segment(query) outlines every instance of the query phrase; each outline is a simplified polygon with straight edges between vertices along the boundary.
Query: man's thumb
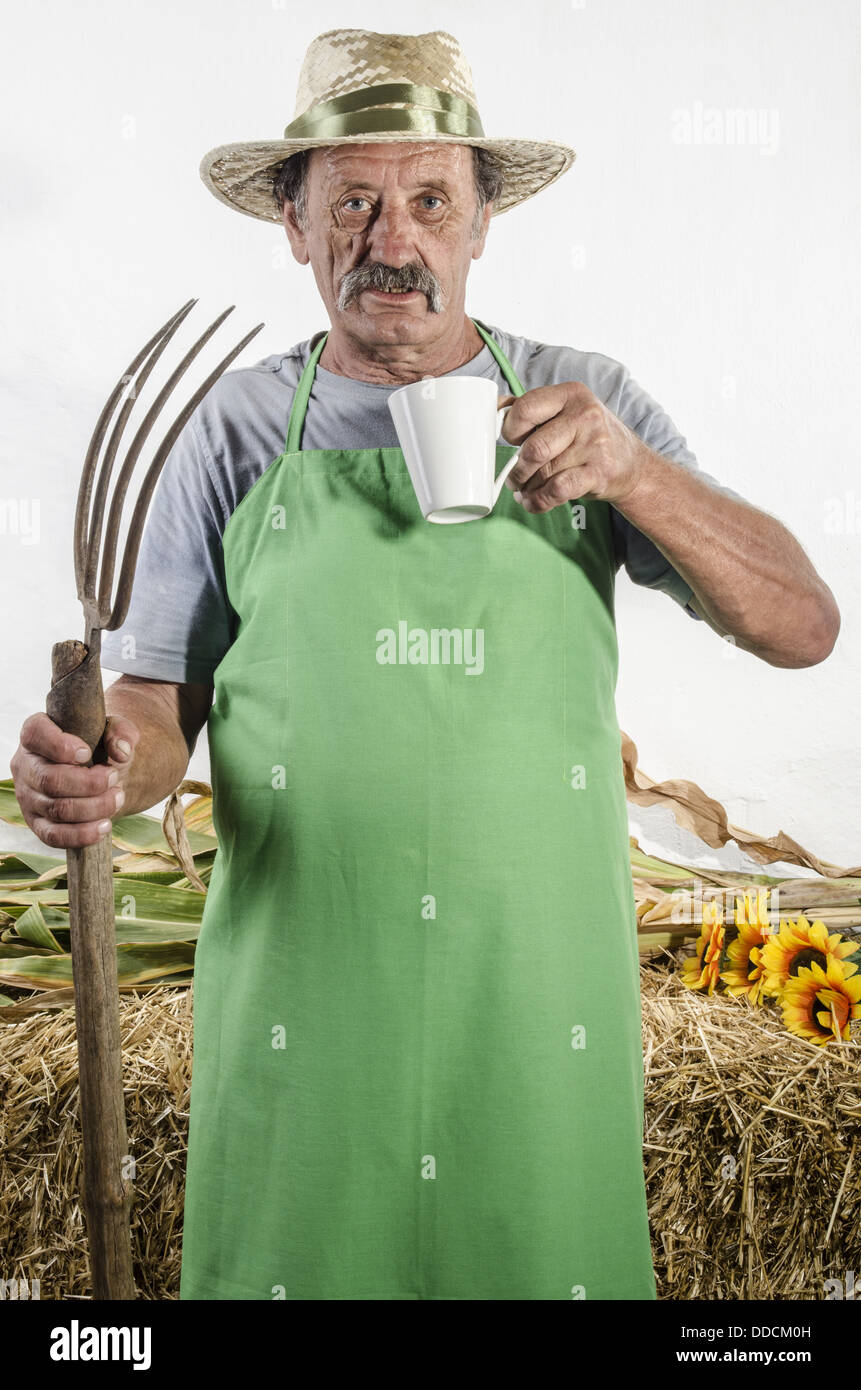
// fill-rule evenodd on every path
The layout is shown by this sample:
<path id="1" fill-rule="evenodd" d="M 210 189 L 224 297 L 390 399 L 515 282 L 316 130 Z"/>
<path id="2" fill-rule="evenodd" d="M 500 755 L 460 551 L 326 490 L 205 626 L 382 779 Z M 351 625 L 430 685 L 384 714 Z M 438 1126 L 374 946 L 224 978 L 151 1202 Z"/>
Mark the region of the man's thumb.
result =
<path id="1" fill-rule="evenodd" d="M 129 721 L 119 716 L 108 716 L 104 738 L 104 745 L 109 759 L 119 763 L 128 762 L 140 737 L 139 729 Z"/>

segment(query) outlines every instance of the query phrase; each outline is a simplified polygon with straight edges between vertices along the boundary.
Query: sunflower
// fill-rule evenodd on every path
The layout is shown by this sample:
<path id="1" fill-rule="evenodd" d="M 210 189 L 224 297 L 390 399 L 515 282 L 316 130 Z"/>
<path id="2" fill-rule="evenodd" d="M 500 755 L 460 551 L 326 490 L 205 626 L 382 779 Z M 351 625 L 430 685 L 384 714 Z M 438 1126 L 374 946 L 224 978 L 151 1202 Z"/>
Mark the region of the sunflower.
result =
<path id="1" fill-rule="evenodd" d="M 696 943 L 695 955 L 682 962 L 682 981 L 687 987 L 697 990 L 705 989 L 710 996 L 714 993 L 719 978 L 720 962 L 726 934 L 722 910 L 716 901 L 703 903 L 701 933 Z"/>
<path id="2" fill-rule="evenodd" d="M 837 933 L 829 935 L 826 925 L 820 919 L 811 923 L 802 914 L 796 921 L 787 920 L 781 922 L 779 931 L 769 936 L 763 947 L 761 961 L 765 980 L 764 993 L 779 996 L 789 980 L 798 975 L 800 970 L 816 964 L 823 970 L 827 970 L 828 959 L 834 958 L 839 965 L 858 950 L 858 942 L 848 942 Z M 858 966 L 847 962 L 842 973 L 846 979 L 857 971 Z"/>
<path id="3" fill-rule="evenodd" d="M 850 1020 L 861 1017 L 861 975 L 850 976 L 858 968 L 845 963 L 834 955 L 828 955 L 824 968 L 816 962 L 800 967 L 797 974 L 787 980 L 780 997 L 784 1023 L 788 1030 L 817 1044 L 824 1045 L 839 1037 L 848 1042 L 850 1035 Z"/>
<path id="4" fill-rule="evenodd" d="M 763 963 L 763 949 L 765 941 L 772 931 L 766 904 L 769 893 L 765 889 L 756 895 L 745 893 L 744 899 L 736 898 L 735 918 L 738 934 L 729 944 L 726 951 L 727 968 L 720 975 L 729 993 L 734 996 L 745 995 L 751 1004 L 759 1006 L 765 995 L 765 979 Z"/>

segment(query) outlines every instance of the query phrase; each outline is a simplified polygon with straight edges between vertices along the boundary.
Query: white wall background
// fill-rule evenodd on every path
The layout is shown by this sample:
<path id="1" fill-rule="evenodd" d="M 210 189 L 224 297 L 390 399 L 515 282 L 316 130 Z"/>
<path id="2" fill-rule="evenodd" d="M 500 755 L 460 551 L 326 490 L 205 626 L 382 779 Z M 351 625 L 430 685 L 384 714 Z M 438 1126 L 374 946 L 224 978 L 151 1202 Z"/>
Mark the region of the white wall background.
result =
<path id="1" fill-rule="evenodd" d="M 722 0 L 538 0 L 484 4 L 317 0 L 173 0 L 169 3 L 43 0 L 6 15 L 0 196 L 3 208 L 0 582 L 4 609 L 0 767 L 7 768 L 24 716 L 45 704 L 52 641 L 83 633 L 72 580 L 71 525 L 81 462 L 96 414 L 126 362 L 159 322 L 192 294 L 201 297 L 185 342 L 227 303 L 238 305 L 226 341 L 264 318 L 266 327 L 241 361 L 255 361 L 327 325 L 309 270 L 286 258 L 283 234 L 219 205 L 198 180 L 199 157 L 218 142 L 277 137 L 292 117 L 298 68 L 309 40 L 333 26 L 417 33 L 439 27 L 457 35 L 472 66 L 486 132 L 561 139 L 579 151 L 576 166 L 551 189 L 493 222 L 486 256 L 473 267 L 467 310 L 518 334 L 606 353 L 621 360 L 676 421 L 704 468 L 786 523 L 839 598 L 844 627 L 828 662 L 806 671 L 778 670 L 725 644 L 668 600 L 618 579 L 619 715 L 651 777 L 689 777 L 726 804 L 732 822 L 768 835 L 782 828 L 826 859 L 848 866 L 861 862 L 857 788 L 861 779 L 855 704 L 861 670 L 858 605 L 861 508 L 858 457 L 859 16 L 853 0 Z M 647 848 L 725 865 L 748 863 L 736 850 L 710 854 L 662 812 L 631 810 L 632 829 Z M 740 108 L 757 114 L 746 140 L 680 143 L 678 112 L 718 122 Z M 204 739 L 189 774 L 209 775 Z"/>

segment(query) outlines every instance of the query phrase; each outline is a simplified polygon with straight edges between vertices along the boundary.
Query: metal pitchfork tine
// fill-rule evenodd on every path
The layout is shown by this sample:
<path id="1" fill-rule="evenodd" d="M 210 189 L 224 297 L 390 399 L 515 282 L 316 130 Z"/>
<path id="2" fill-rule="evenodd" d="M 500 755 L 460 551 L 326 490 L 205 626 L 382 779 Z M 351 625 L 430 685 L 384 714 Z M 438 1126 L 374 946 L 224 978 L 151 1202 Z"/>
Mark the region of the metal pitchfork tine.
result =
<path id="1" fill-rule="evenodd" d="M 84 608 L 85 642 L 70 639 L 52 646 L 52 684 L 46 700 L 46 713 L 60 728 L 83 739 L 94 752 L 89 765 L 106 762 L 106 718 L 100 667 L 101 631 L 118 628 L 126 618 L 147 509 L 160 472 L 179 433 L 209 389 L 263 326 L 259 323 L 217 365 L 173 421 L 146 472 L 130 522 L 115 599 L 111 601 L 123 504 L 134 468 L 155 421 L 177 383 L 235 306 L 226 309 L 199 337 L 165 383 L 136 432 L 118 474 L 109 511 L 104 547 L 102 536 L 109 483 L 125 427 L 140 390 L 197 300 L 188 300 L 141 349 L 118 382 L 99 417 L 87 451 L 78 494 L 74 526 L 74 562 L 78 596 Z M 135 1299 L 130 1232 L 131 1180 L 123 1091 L 111 834 L 94 844 L 67 849 L 70 931 L 76 1019 L 84 1180 L 83 1185 L 94 1299 Z M 98 475 L 96 469 L 105 438 L 123 392 L 134 382 L 116 418 Z"/>

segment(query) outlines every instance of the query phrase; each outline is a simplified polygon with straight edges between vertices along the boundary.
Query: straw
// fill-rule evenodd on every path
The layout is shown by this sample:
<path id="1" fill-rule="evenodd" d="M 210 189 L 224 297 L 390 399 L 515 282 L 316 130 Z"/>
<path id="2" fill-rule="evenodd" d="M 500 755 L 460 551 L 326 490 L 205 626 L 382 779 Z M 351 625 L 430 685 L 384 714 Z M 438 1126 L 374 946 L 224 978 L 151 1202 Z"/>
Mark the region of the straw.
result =
<path id="1" fill-rule="evenodd" d="M 858 1040 L 819 1048 L 786 1032 L 777 1012 L 723 995 L 709 997 L 685 989 L 678 975 L 678 958 L 663 952 L 641 964 L 646 1112 L 644 1156 L 656 1278 L 661 1299 L 823 1300 L 828 1279 L 846 1281 L 847 1271 L 861 1271 L 861 1169 L 853 1147 L 861 1117 L 861 1044 Z M 90 1297 L 82 1214 L 78 1196 L 80 1150 L 74 1019 L 68 1010 L 26 1016 L 3 1029 L 4 1070 L 0 1090 L 0 1226 L 4 1231 L 4 1278 L 40 1279 L 41 1297 L 64 1300 Z M 191 1061 L 192 988 L 167 986 L 123 995 L 120 1004 L 130 1149 L 137 1162 L 131 1223 L 136 1281 L 141 1299 L 178 1298 Z"/>

